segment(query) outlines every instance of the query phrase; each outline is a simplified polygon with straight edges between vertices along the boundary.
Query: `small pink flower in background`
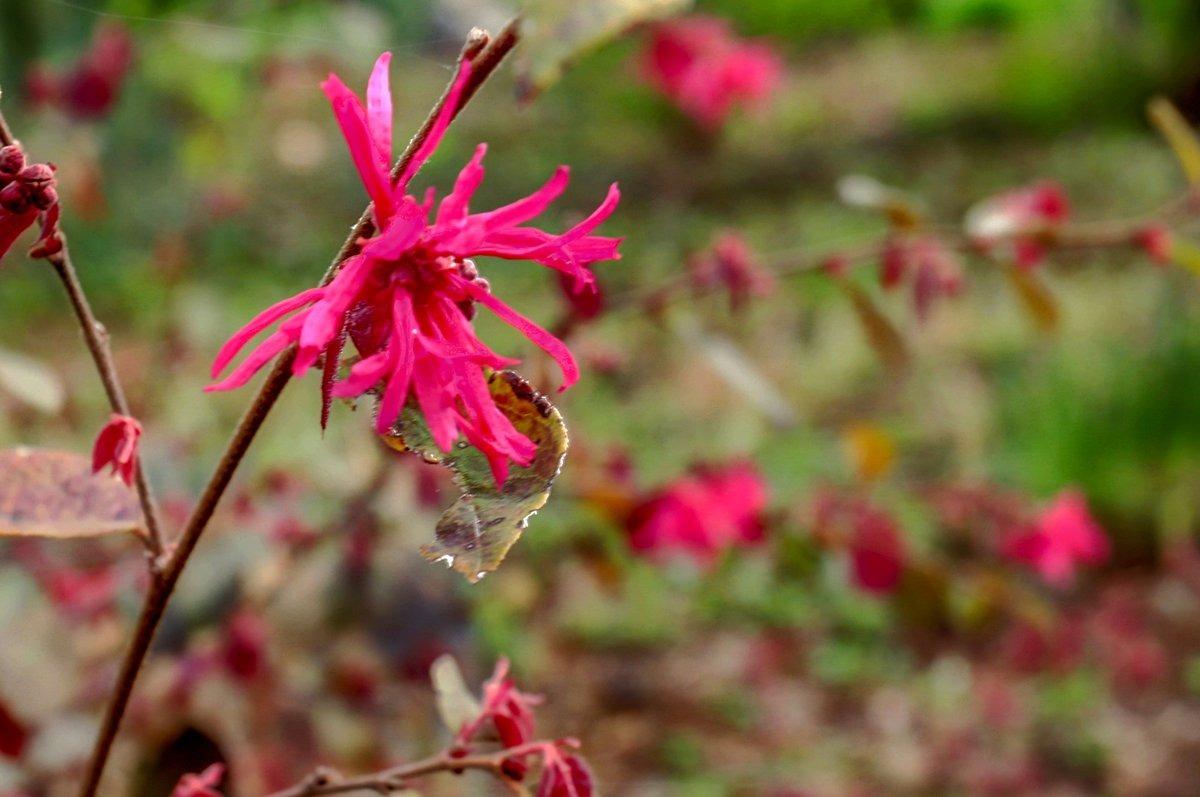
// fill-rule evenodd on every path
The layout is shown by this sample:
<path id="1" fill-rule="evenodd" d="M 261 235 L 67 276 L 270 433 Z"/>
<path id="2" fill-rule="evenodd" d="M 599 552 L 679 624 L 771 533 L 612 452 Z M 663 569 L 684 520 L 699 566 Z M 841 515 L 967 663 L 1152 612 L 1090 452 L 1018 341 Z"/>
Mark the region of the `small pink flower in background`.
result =
<path id="1" fill-rule="evenodd" d="M 92 465 L 93 472 L 98 472 L 106 466 L 111 468 L 111 473 L 119 477 L 128 486 L 132 486 L 138 465 L 139 445 L 143 427 L 134 418 L 114 413 L 98 435 L 93 448 Z"/>
<path id="2" fill-rule="evenodd" d="M 594 282 L 579 285 L 571 275 L 560 272 L 558 276 L 562 294 L 567 303 L 573 317 L 578 320 L 586 321 L 599 317 L 605 309 L 604 297 L 598 285 Z"/>
<path id="3" fill-rule="evenodd" d="M 912 274 L 913 303 L 918 319 L 923 321 L 928 318 L 937 299 L 958 294 L 963 286 L 963 266 L 957 256 L 941 239 L 933 235 L 910 236 L 894 235 L 888 238 L 883 247 L 880 257 L 880 282 L 885 290 L 896 288 Z"/>
<path id="4" fill-rule="evenodd" d="M 249 611 L 240 610 L 227 622 L 218 655 L 225 668 L 237 679 L 243 682 L 252 682 L 265 672 L 267 665 L 267 645 L 268 629 L 262 617 Z"/>
<path id="5" fill-rule="evenodd" d="M 34 254 L 40 256 L 58 251 L 61 247 L 57 234 L 59 207 L 53 165 L 40 163 L 28 164 L 20 145 L 14 144 L 0 148 L 0 259 L 4 256 L 19 236 L 41 218 L 42 228 Z"/>
<path id="6" fill-rule="evenodd" d="M 104 565 L 90 570 L 67 567 L 53 568 L 42 576 L 43 585 L 54 604 L 70 616 L 92 619 L 113 608 L 120 584 L 116 568 L 111 565 Z"/>
<path id="7" fill-rule="evenodd" d="M 26 747 L 30 734 L 29 730 L 8 708 L 4 703 L 0 700 L 0 755 L 14 759 L 20 758 Z"/>
<path id="8" fill-rule="evenodd" d="M 533 707 L 541 702 L 541 697 L 519 691 L 509 676 L 509 662 L 505 657 L 497 661 L 492 677 L 484 684 L 480 714 L 473 720 L 462 727 L 456 737 L 456 742 L 462 746 L 471 742 L 486 722 L 492 722 L 504 748 L 516 747 L 532 742 L 534 734 L 534 718 Z"/>
<path id="9" fill-rule="evenodd" d="M 856 513 L 849 542 L 849 548 L 852 583 L 860 590 L 876 595 L 893 593 L 900 583 L 906 558 L 903 538 L 895 522 L 883 512 L 864 506 Z"/>
<path id="10" fill-rule="evenodd" d="M 722 287 L 729 293 L 731 309 L 737 310 L 751 297 L 764 297 L 770 295 L 775 286 L 774 276 L 762 267 L 747 243 L 737 232 L 727 230 L 719 234 L 710 249 L 691 259 L 689 265 L 693 282 L 697 287 L 707 289 Z"/>
<path id="11" fill-rule="evenodd" d="M 963 266 L 955 255 L 941 240 L 934 236 L 923 236 L 913 243 L 913 260 L 915 268 L 913 287 L 914 304 L 917 318 L 923 321 L 929 317 L 935 300 L 942 297 L 955 296 L 961 291 L 963 284 Z"/>
<path id="12" fill-rule="evenodd" d="M 590 770 L 582 758 L 572 754 L 564 753 L 555 745 L 543 748 L 543 770 L 538 786 L 537 797 L 591 797 L 594 793 L 594 779 Z"/>
<path id="13" fill-rule="evenodd" d="M 215 763 L 205 768 L 200 774 L 186 774 L 179 781 L 172 792 L 171 797 L 222 797 L 221 792 L 217 790 L 225 774 L 225 765 L 220 763 Z"/>
<path id="14" fill-rule="evenodd" d="M 1084 495 L 1074 489 L 1063 492 L 1043 511 L 1030 528 L 1012 533 L 1003 545 L 1003 553 L 1010 559 L 1031 566 L 1049 583 L 1056 586 L 1066 586 L 1074 580 L 1076 569 L 1081 565 L 1100 565 L 1108 559 L 1110 552 L 1109 542 L 1103 531 L 1090 514 Z"/>
<path id="15" fill-rule="evenodd" d="M 69 72 L 62 74 L 44 65 L 35 65 L 26 76 L 26 86 L 33 104 L 54 105 L 78 119 L 94 119 L 107 115 L 119 97 L 121 86 L 133 62 L 133 39 L 123 25 L 108 23 L 97 27 L 89 48 Z"/>
<path id="16" fill-rule="evenodd" d="M 782 60 L 765 44 L 738 38 L 725 19 L 697 15 L 660 24 L 655 27 L 643 57 L 642 70 L 646 80 L 670 99 L 700 126 L 712 130 L 722 125 L 734 107 L 740 105 L 760 105 L 778 88 L 783 70 Z"/>
<path id="17" fill-rule="evenodd" d="M 410 395 L 421 409 L 438 446 L 447 452 L 461 435 L 486 455 L 498 485 L 506 480 L 510 463 L 528 465 L 536 448 L 499 410 L 488 393 L 485 368 L 505 368 L 517 362 L 491 351 L 476 335 L 471 321 L 476 303 L 483 305 L 557 360 L 563 374 L 563 390 L 579 379 L 576 363 L 564 343 L 496 298 L 470 258 L 488 256 L 514 260 L 532 260 L 568 276 L 578 291 L 594 284 L 591 263 L 617 259 L 621 239 L 591 235 L 618 205 L 619 191 L 614 183 L 597 210 L 560 236 L 522 225 L 540 214 L 566 189 L 569 173 L 563 166 L 536 193 L 495 210 L 471 214 L 468 203 L 484 177 L 482 143 L 435 211 L 432 189 L 421 201 L 406 193 L 411 178 L 433 153 L 448 126 L 470 74 L 470 62 L 463 63 L 429 137 L 394 184 L 389 175 L 392 145 L 392 103 L 388 81 L 389 52 L 377 61 L 368 85 L 366 105 L 332 74 L 323 85 L 370 199 L 377 235 L 364 242 L 327 287 L 306 290 L 267 309 L 236 333 L 220 350 L 212 367 L 215 379 L 247 343 L 277 322 L 283 322 L 226 378 L 206 390 L 228 390 L 242 386 L 259 370 L 291 345 L 298 346 L 292 373 L 302 375 L 324 358 L 322 389 L 326 413 L 332 397 L 355 397 L 380 389 L 376 429 L 386 431 L 396 420 Z M 345 378 L 337 379 L 338 360 L 348 338 L 362 355 Z"/>
<path id="18" fill-rule="evenodd" d="M 978 246 L 989 249 L 1002 241 L 1010 244 L 1012 261 L 1024 268 L 1032 268 L 1044 260 L 1045 250 L 1042 237 L 1053 233 L 1067 221 L 1070 214 L 1069 202 L 1061 186 L 1053 181 L 1041 181 L 1022 188 L 1015 189 L 981 201 L 968 212 L 965 222 L 967 232 Z"/>
<path id="19" fill-rule="evenodd" d="M 703 565 L 711 564 L 721 553 L 731 548 L 754 545 L 762 541 L 764 536 L 762 515 L 769 497 L 766 483 L 752 463 L 740 462 L 722 466 L 703 466 L 665 486 L 641 502 L 632 512 L 627 522 L 630 544 L 635 549 L 659 557 L 684 553 Z"/>
<path id="20" fill-rule="evenodd" d="M 1160 264 L 1167 264 L 1171 262 L 1172 256 L 1172 235 L 1170 229 L 1161 224 L 1150 224 L 1139 230 L 1136 236 L 1136 242 L 1153 262 Z"/>

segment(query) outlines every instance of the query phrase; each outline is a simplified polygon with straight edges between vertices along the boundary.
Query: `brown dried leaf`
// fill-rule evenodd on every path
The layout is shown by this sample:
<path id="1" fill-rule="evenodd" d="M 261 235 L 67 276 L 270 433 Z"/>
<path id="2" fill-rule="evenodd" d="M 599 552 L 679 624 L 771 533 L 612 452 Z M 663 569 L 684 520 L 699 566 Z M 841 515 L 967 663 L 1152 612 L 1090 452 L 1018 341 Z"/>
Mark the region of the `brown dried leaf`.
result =
<path id="1" fill-rule="evenodd" d="M 69 452 L 20 448 L 0 452 L 0 536 L 31 536 L 63 538 L 96 536 L 124 532 L 136 532 L 142 528 L 142 517 L 136 495 L 119 481 L 106 475 L 93 475 L 89 458 Z"/>
<path id="2" fill-rule="evenodd" d="M 908 348 L 898 330 L 876 305 L 869 295 L 856 285 L 843 280 L 841 284 L 850 299 L 870 345 L 880 357 L 888 368 L 895 371 L 904 371 L 911 360 Z"/>
<path id="3" fill-rule="evenodd" d="M 1056 331 L 1060 322 L 1060 313 L 1057 301 L 1043 281 L 1032 270 L 1011 264 L 1007 269 L 1007 275 L 1010 283 L 1016 292 L 1023 308 L 1041 331 L 1049 333 Z"/>

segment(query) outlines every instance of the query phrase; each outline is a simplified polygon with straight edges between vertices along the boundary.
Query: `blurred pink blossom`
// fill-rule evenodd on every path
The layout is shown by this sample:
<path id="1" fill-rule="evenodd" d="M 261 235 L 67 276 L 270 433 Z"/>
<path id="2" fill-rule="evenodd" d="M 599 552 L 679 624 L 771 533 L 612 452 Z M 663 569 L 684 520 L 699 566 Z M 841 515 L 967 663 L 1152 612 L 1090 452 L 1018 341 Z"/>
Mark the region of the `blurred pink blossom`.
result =
<path id="1" fill-rule="evenodd" d="M 1029 528 L 1012 532 L 1003 544 L 1003 554 L 1012 560 L 1031 566 L 1049 583 L 1056 586 L 1066 586 L 1074 580 L 1077 567 L 1081 565 L 1100 565 L 1108 559 L 1110 551 L 1109 543 L 1103 531 L 1090 514 L 1084 495 L 1076 490 L 1068 490 L 1059 494 Z"/>
<path id="2" fill-rule="evenodd" d="M 731 230 L 725 230 L 718 235 L 709 249 L 693 257 L 689 263 L 692 280 L 696 287 L 706 289 L 721 287 L 728 292 L 731 308 L 735 310 L 740 309 L 749 298 L 769 296 L 775 287 L 774 276 L 761 265 L 748 244 L 740 234 Z"/>
<path id="3" fill-rule="evenodd" d="M 630 542 L 634 549 L 659 557 L 680 553 L 688 555 L 701 564 L 711 564 L 721 553 L 730 548 L 757 544 L 762 541 L 764 533 L 762 515 L 768 500 L 768 487 L 756 468 L 747 461 L 720 466 L 701 466 L 650 495 L 634 508 L 627 522 Z"/>
<path id="4" fill-rule="evenodd" d="M 179 781 L 172 792 L 171 797 L 222 797 L 221 792 L 217 788 L 225 775 L 225 766 L 220 763 L 213 763 L 198 774 L 185 774 Z"/>
<path id="5" fill-rule="evenodd" d="M 770 47 L 763 43 L 737 38 L 726 19 L 697 15 L 660 24 L 655 28 L 643 57 L 642 71 L 647 81 L 669 98 L 702 127 L 711 130 L 719 127 L 736 105 L 760 105 L 778 88 L 783 70 L 782 61 Z"/>
<path id="6" fill-rule="evenodd" d="M 67 73 L 60 73 L 42 64 L 32 67 L 26 77 L 26 87 L 33 104 L 56 105 L 75 118 L 94 119 L 107 115 L 119 97 L 122 84 L 133 62 L 133 41 L 126 27 L 115 23 L 105 23 L 96 28 L 89 48 Z"/>

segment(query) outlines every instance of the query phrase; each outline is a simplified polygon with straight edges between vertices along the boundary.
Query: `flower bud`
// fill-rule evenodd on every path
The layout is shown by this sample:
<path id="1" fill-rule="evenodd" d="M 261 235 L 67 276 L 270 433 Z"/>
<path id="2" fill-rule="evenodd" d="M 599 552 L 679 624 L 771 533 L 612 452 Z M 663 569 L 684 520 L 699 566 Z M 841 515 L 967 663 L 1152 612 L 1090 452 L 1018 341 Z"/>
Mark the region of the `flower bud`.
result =
<path id="1" fill-rule="evenodd" d="M 28 208 L 29 203 L 25 187 L 20 182 L 12 182 L 0 190 L 0 208 L 10 213 L 17 214 L 25 212 Z"/>
<path id="2" fill-rule="evenodd" d="M 24 166 L 25 161 L 23 153 L 18 145 L 13 144 L 0 148 L 0 186 L 10 183 Z"/>
<path id="3" fill-rule="evenodd" d="M 47 184 L 30 193 L 30 201 L 41 210 L 47 210 L 52 206 L 58 202 L 58 195 L 53 185 Z"/>
<path id="4" fill-rule="evenodd" d="M 47 186 L 54 180 L 54 169 L 47 164 L 41 163 L 36 163 L 27 166 L 20 170 L 17 176 L 17 180 L 31 187 L 36 187 Z"/>

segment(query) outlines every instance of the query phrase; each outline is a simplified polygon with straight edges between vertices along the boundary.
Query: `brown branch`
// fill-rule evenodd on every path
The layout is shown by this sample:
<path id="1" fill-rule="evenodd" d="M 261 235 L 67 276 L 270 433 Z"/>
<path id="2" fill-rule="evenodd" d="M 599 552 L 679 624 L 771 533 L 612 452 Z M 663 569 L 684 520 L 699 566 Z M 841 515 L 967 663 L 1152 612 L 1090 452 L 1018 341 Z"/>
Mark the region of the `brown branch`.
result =
<path id="1" fill-rule="evenodd" d="M 267 797 L 317 797 L 321 795 L 341 794 L 359 791 L 372 791 L 383 794 L 407 788 L 411 779 L 441 772 L 460 773 L 465 770 L 486 771 L 507 784 L 517 783 L 505 773 L 504 762 L 509 759 L 534 753 L 557 743 L 547 742 L 531 742 L 520 746 L 485 755 L 455 757 L 446 752 L 430 758 L 365 775 L 346 778 L 327 768 L 318 768 L 297 785 L 272 794 Z"/>
<path id="2" fill-rule="evenodd" d="M 173 590 L 201 536 L 207 527 L 237 468 L 279 396 L 290 380 L 295 351 L 294 346 L 281 354 L 240 422 L 183 529 L 173 551 L 167 553 L 161 577 L 152 582 L 120 670 L 114 691 L 107 706 L 80 792 L 81 797 L 91 797 L 95 795 L 136 679 Z M 470 59 L 474 68 L 455 112 L 456 116 L 517 42 L 516 24 L 510 22 L 490 44 L 488 35 L 480 29 L 472 30 L 460 55 L 460 59 Z M 363 213 L 333 260 L 320 284 L 328 284 L 337 273 L 343 262 L 355 252 L 359 240 L 372 234 L 373 225 L 369 206 Z M 448 87 L 393 168 L 393 177 L 403 171 L 432 130 L 435 120 L 450 95 Z"/>
<path id="3" fill-rule="evenodd" d="M 60 231 L 58 235 L 62 243 L 61 250 L 46 257 L 55 270 L 68 296 L 85 341 L 101 379 L 112 411 L 128 417 L 132 414 L 125 396 L 111 350 L 109 334 L 92 310 L 71 259 L 65 234 Z M 150 554 L 152 565 L 163 550 L 162 525 L 161 518 L 148 481 L 139 460 L 135 469 L 135 484 L 145 524 L 145 533 L 140 535 Z M 0 144 L 5 146 L 17 143 L 1 109 L 0 112 Z"/>

